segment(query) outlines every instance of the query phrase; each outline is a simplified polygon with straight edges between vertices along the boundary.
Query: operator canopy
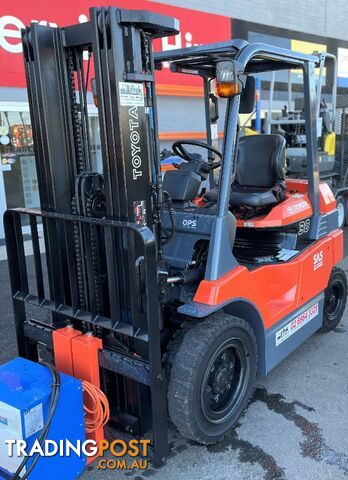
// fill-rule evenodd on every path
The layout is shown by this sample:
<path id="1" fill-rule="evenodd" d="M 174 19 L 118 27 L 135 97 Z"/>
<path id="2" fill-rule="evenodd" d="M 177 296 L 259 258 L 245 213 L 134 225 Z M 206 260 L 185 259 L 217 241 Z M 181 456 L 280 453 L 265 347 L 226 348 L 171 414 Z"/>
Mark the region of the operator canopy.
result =
<path id="1" fill-rule="evenodd" d="M 317 55 L 304 54 L 272 45 L 257 43 L 250 43 L 244 40 L 238 39 L 229 41 L 162 52 L 154 53 L 155 65 L 157 69 L 162 69 L 162 62 L 172 62 L 170 67 L 173 72 L 190 74 L 204 77 L 217 78 L 216 66 L 220 62 L 231 60 L 235 62 L 236 73 L 243 73 L 248 74 L 287 69 L 302 68 L 306 62 L 312 62 L 318 65 L 320 60 Z"/>
<path id="2" fill-rule="evenodd" d="M 218 96 L 228 98 L 240 95 L 239 113 L 249 114 L 253 111 L 255 102 L 255 79 L 251 74 L 284 69 L 303 68 L 307 63 L 318 64 L 320 59 L 315 55 L 308 55 L 265 44 L 251 44 L 243 40 L 233 40 L 231 41 L 156 53 L 155 58 L 156 67 L 160 70 L 162 62 L 171 61 L 170 67 L 172 72 L 195 75 L 208 79 L 216 79 Z M 284 198 L 286 189 L 285 182 L 285 139 L 280 135 L 254 135 L 240 138 L 238 142 L 235 169 L 235 178 L 231 187 L 230 206 L 239 206 L 262 207 L 274 205 Z M 220 166 L 220 162 L 205 163 L 197 153 L 189 154 L 181 145 L 189 144 L 205 148 L 210 147 L 200 142 L 175 142 L 180 144 L 180 152 L 175 153 L 188 162 L 183 164 L 179 171 L 167 172 L 164 181 L 164 187 L 169 193 L 174 201 L 182 201 L 193 200 L 198 193 L 202 181 L 206 180 L 210 170 Z M 205 198 L 209 201 L 217 201 L 217 190 L 213 189 L 205 193 Z M 218 151 L 220 159 L 222 155 Z"/>

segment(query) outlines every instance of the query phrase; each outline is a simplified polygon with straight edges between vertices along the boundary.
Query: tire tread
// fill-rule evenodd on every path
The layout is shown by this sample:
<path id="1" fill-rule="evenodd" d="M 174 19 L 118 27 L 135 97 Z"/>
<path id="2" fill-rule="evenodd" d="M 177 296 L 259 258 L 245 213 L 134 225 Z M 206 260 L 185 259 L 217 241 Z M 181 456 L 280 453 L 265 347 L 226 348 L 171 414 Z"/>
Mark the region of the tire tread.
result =
<path id="1" fill-rule="evenodd" d="M 319 332 L 323 333 L 327 333 L 336 328 L 339 323 L 340 322 L 346 307 L 347 301 L 347 296 L 345 296 L 344 301 L 344 303 L 341 314 L 338 319 L 337 323 L 333 325 L 328 322 L 325 322 L 325 313 L 324 311 L 323 318 L 323 322 L 322 326 L 319 330 Z M 327 289 L 332 281 L 332 280 L 335 275 L 341 275 L 345 278 L 346 284 L 347 286 L 347 278 L 345 273 L 344 270 L 339 267 L 335 266 L 334 266 L 331 272 L 331 273 Z M 347 292 L 347 288 L 346 286 L 346 290 Z"/>
<path id="2" fill-rule="evenodd" d="M 176 334 L 169 347 L 169 353 L 166 359 L 170 368 L 168 392 L 168 401 L 169 415 L 172 421 L 181 434 L 185 437 L 203 444 L 209 444 L 214 443 L 222 439 L 225 434 L 212 438 L 207 436 L 198 428 L 193 415 L 194 407 L 193 402 L 194 396 L 195 374 L 204 358 L 207 350 L 214 339 L 225 330 L 232 327 L 239 328 L 246 331 L 249 335 L 255 348 L 256 360 L 257 362 L 257 345 L 255 336 L 253 330 L 245 320 L 219 312 L 208 317 L 202 321 L 191 326 L 186 323 L 183 329 Z M 247 401 L 249 401 L 252 391 L 252 387 L 249 393 Z M 254 383 L 256 374 L 253 376 L 252 383 Z"/>

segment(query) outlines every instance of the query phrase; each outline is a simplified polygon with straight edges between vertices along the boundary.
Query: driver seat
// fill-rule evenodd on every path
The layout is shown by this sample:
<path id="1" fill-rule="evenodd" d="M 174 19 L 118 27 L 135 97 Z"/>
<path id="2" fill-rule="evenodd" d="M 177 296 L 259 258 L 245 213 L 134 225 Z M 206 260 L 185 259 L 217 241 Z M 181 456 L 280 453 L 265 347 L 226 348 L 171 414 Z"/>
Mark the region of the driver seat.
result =
<path id="1" fill-rule="evenodd" d="M 245 136 L 239 139 L 235 180 L 231 187 L 230 202 L 230 206 L 246 206 L 257 207 L 270 206 L 278 203 L 284 199 L 286 190 L 285 181 L 285 138 L 277 134 L 268 134 L 266 135 L 255 135 Z"/>

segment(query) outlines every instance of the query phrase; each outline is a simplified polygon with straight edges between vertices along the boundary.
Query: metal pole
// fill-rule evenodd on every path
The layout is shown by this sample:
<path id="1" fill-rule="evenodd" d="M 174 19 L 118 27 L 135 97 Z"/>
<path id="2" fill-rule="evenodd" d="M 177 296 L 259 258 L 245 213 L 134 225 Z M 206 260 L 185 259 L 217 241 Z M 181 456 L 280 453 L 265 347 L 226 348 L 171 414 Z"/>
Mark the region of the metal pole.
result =
<path id="1" fill-rule="evenodd" d="M 292 74 L 291 69 L 288 69 L 288 111 L 291 111 L 292 107 L 292 85 L 291 76 Z"/>
<path id="2" fill-rule="evenodd" d="M 266 132 L 266 134 L 270 134 L 271 132 L 272 119 L 273 103 L 274 90 L 275 82 L 275 71 L 272 71 L 270 87 L 269 98 L 269 103 L 267 119 Z"/>
<path id="3" fill-rule="evenodd" d="M 204 95 L 205 114 L 206 134 L 207 144 L 211 146 L 212 146 L 211 121 L 210 123 L 210 97 L 209 99 L 210 92 L 210 83 L 208 78 L 204 77 L 203 79 Z M 210 159 L 214 159 L 214 155 L 212 152 L 208 152 L 208 158 Z"/>
<path id="4" fill-rule="evenodd" d="M 256 77 L 256 119 L 255 128 L 257 132 L 261 133 L 261 81 L 259 77 Z"/>
<path id="5" fill-rule="evenodd" d="M 223 153 L 223 158 L 221 170 L 221 176 L 219 194 L 218 216 L 223 217 L 228 211 L 230 191 L 231 185 L 235 171 L 235 154 L 238 120 L 239 112 L 240 96 L 236 96 L 228 101 L 227 110 L 227 114 L 225 122 Z"/>
<path id="6" fill-rule="evenodd" d="M 306 130 L 307 142 L 306 146 L 307 150 L 307 172 L 309 195 L 313 210 L 313 215 L 311 223 L 310 238 L 318 239 L 319 221 L 320 214 L 319 211 L 319 165 L 318 150 L 317 127 L 317 119 L 315 77 L 315 66 L 313 62 L 306 62 L 303 69 L 304 75 L 304 88 L 305 112 Z"/>
<path id="7" fill-rule="evenodd" d="M 320 104 L 322 87 L 322 83 L 324 68 L 325 60 L 325 56 L 321 54 L 320 59 L 319 76 L 317 84 L 317 118 L 321 117 L 320 116 Z"/>
<path id="8" fill-rule="evenodd" d="M 2 217 L 5 211 L 6 211 L 7 205 L 5 190 L 4 179 L 3 172 L 4 171 L 0 170 L 0 214 Z M 4 238 L 4 233 L 3 222 L 0 222 L 0 239 Z"/>
<path id="9" fill-rule="evenodd" d="M 232 252 L 233 234 L 235 231 L 235 218 L 228 210 L 231 185 L 234 177 L 235 169 L 236 150 L 238 139 L 238 121 L 240 100 L 240 96 L 236 96 L 228 100 L 227 111 L 225 120 L 223 154 L 218 199 L 218 210 L 214 225 L 209 248 L 207 264 L 205 275 L 206 280 L 216 280 L 236 266 L 237 262 Z"/>
<path id="10" fill-rule="evenodd" d="M 329 58 L 332 60 L 333 64 L 333 73 L 332 94 L 332 116 L 331 120 L 332 124 L 331 126 L 332 130 L 334 129 L 334 125 L 336 113 L 337 93 L 337 87 L 338 69 L 337 60 L 335 55 L 329 53 L 325 53 L 325 58 Z"/>

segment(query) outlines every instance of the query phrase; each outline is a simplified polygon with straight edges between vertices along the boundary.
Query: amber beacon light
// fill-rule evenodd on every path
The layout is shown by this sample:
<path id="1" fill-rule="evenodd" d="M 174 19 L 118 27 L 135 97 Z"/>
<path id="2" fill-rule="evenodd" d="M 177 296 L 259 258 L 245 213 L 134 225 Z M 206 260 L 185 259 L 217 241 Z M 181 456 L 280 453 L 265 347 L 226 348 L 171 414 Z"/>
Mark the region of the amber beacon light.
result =
<path id="1" fill-rule="evenodd" d="M 234 61 L 222 61 L 217 63 L 216 68 L 217 93 L 219 97 L 232 97 L 241 93 L 241 88 L 237 76 Z"/>

